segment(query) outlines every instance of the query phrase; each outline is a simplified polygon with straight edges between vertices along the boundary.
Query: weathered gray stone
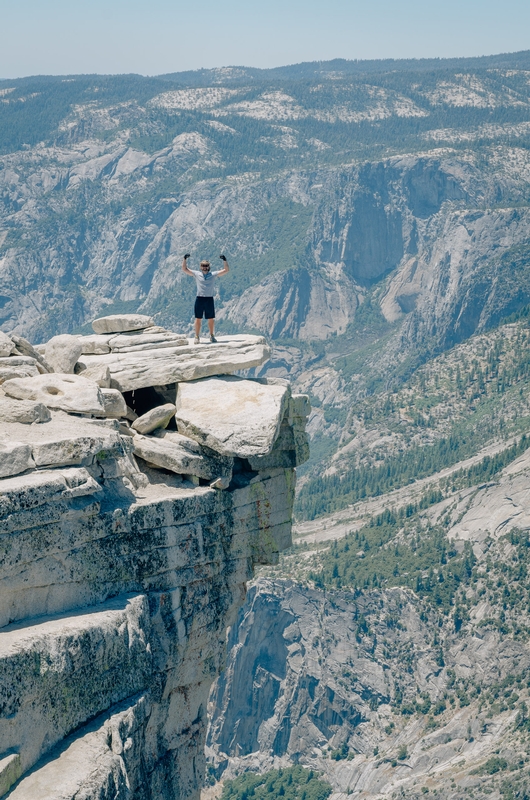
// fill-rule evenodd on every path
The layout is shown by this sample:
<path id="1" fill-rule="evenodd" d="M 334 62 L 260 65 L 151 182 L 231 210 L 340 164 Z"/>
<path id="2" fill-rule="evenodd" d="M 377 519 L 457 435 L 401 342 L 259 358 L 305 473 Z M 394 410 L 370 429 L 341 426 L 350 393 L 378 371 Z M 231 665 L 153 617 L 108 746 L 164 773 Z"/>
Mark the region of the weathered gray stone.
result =
<path id="1" fill-rule="evenodd" d="M 104 409 L 104 416 L 117 419 L 126 417 L 127 412 L 127 408 L 125 400 L 122 394 L 118 390 L 109 388 L 102 388 L 100 391 L 103 399 Z"/>
<path id="2" fill-rule="evenodd" d="M 10 357 L 0 357 L 0 384 L 12 378 L 30 377 L 40 375 L 37 361 L 31 357 L 15 355 Z"/>
<path id="3" fill-rule="evenodd" d="M 10 794 L 10 800 L 97 800 L 130 800 L 131 791 L 142 787 L 141 780 L 143 776 L 142 766 L 144 762 L 142 750 L 144 746 L 143 736 L 145 725 L 151 710 L 147 695 L 143 695 L 132 702 L 125 702 L 113 707 L 110 713 L 101 714 L 95 721 L 80 728 L 75 738 L 70 739 L 55 757 L 43 763 L 38 770 L 27 773 Z"/>
<path id="4" fill-rule="evenodd" d="M 6 334 L 2 331 L 0 331 L 0 356 L 3 357 L 11 355 L 15 349 L 15 345 L 12 339 Z"/>
<path id="5" fill-rule="evenodd" d="M 31 447 L 27 444 L 19 442 L 12 442 L 0 441 L 0 478 L 16 475 L 30 469 L 35 467 L 31 452 Z"/>
<path id="6" fill-rule="evenodd" d="M 78 375 L 49 374 L 31 378 L 13 379 L 5 382 L 2 386 L 5 394 L 16 399 L 31 400 L 42 403 L 50 408 L 60 409 L 68 412 L 101 415 L 105 415 L 105 408 L 101 392 L 96 383 Z"/>
<path id="7" fill-rule="evenodd" d="M 156 325 L 154 325 L 147 328 L 142 331 L 145 334 L 164 333 L 168 332 L 167 329 L 162 326 Z"/>
<path id="8" fill-rule="evenodd" d="M 0 636 L 0 695 L 3 701 L 3 714 L 9 718 L 9 725 L 0 726 L 0 751 L 16 748 L 20 752 L 23 771 L 34 764 L 41 754 L 79 725 L 115 703 L 136 693 L 145 686 L 151 673 L 151 654 L 148 640 L 149 630 L 148 601 L 144 594 L 133 597 L 122 597 L 76 614 L 35 621 L 33 625 L 5 629 Z M 57 704 L 54 698 L 59 695 L 69 698 L 67 702 Z M 35 664 L 43 664 L 45 668 L 35 669 Z"/>
<path id="9" fill-rule="evenodd" d="M 233 464 L 233 459 L 224 457 L 173 431 L 167 431 L 159 430 L 157 436 L 149 437 L 138 435 L 134 437 L 134 453 L 152 465 L 169 470 L 178 474 L 191 475 L 208 480 L 215 479 L 222 476 L 231 476 Z"/>
<path id="10" fill-rule="evenodd" d="M 24 424 L 41 423 L 49 421 L 51 417 L 50 412 L 44 404 L 31 401 L 17 400 L 7 397 L 2 393 L 0 396 L 0 421 L 5 422 L 20 423 Z"/>
<path id="11" fill-rule="evenodd" d="M 270 351 L 264 338 L 259 336 L 240 335 L 220 337 L 216 346 L 206 345 L 162 348 L 140 352 L 120 353 L 98 356 L 82 355 L 78 364 L 87 366 L 98 363 L 108 366 L 111 374 L 111 385 L 123 392 L 150 386 L 173 384 L 183 381 L 190 381 L 213 375 L 228 374 L 260 365 L 269 359 Z"/>
<path id="12" fill-rule="evenodd" d="M 137 335 L 125 334 L 117 335 L 109 339 L 108 343 L 112 352 L 134 352 L 165 347 L 187 346 L 189 343 L 187 337 L 180 334 L 176 334 L 168 331 L 160 333 L 149 333 L 143 332 Z"/>
<path id="13" fill-rule="evenodd" d="M 145 329 L 154 325 L 154 320 L 149 316 L 138 314 L 118 314 L 111 315 L 97 319 L 92 322 L 92 328 L 96 334 L 117 333 Z"/>
<path id="14" fill-rule="evenodd" d="M 28 356 L 36 360 L 42 368 L 41 373 L 52 372 L 51 368 L 47 363 L 45 359 L 26 339 L 15 334 L 11 334 L 11 338 L 16 346 L 16 350 L 14 351 L 23 356 Z"/>
<path id="15" fill-rule="evenodd" d="M 0 367 L 11 367 L 28 366 L 35 367 L 38 362 L 34 358 L 27 356 L 17 355 L 13 355 L 9 357 L 0 357 Z"/>
<path id="16" fill-rule="evenodd" d="M 211 482 L 210 485 L 213 489 L 224 490 L 228 489 L 230 482 L 229 477 L 222 477 L 218 478 Z"/>
<path id="17" fill-rule="evenodd" d="M 87 366 L 78 363 L 76 364 L 75 373 L 83 376 L 84 377 L 97 383 L 100 388 L 110 388 L 110 371 L 107 365 L 99 364 L 94 364 Z"/>
<path id="18" fill-rule="evenodd" d="M 304 394 L 292 394 L 289 404 L 289 417 L 303 417 L 305 418 L 309 416 L 311 411 L 311 403 L 308 395 Z"/>
<path id="19" fill-rule="evenodd" d="M 132 423 L 132 428 L 142 434 L 146 434 L 150 433 L 158 428 L 166 428 L 169 422 L 174 415 L 176 410 L 176 406 L 170 403 L 153 408 L 138 418 Z"/>
<path id="20" fill-rule="evenodd" d="M 0 796 L 3 796 L 19 778 L 22 772 L 21 761 L 19 753 L 13 753 L 1 759 L 0 760 Z"/>
<path id="21" fill-rule="evenodd" d="M 135 411 L 128 406 L 127 405 L 126 412 L 124 419 L 125 419 L 132 423 L 133 422 L 138 418 L 138 416 Z"/>
<path id="22" fill-rule="evenodd" d="M 50 422 L 37 426 L 19 425 L 4 423 L 0 424 L 0 441 L 9 441 L 16 440 L 30 448 L 34 463 L 38 468 L 68 466 L 92 466 L 98 459 L 102 462 L 107 477 L 118 477 L 125 476 L 134 481 L 133 473 L 138 473 L 138 468 L 131 459 L 132 449 L 131 437 L 124 439 L 119 432 L 119 422 L 113 419 L 97 420 L 75 417 L 61 411 L 52 411 Z"/>
<path id="23" fill-rule="evenodd" d="M 227 456 L 246 457 L 271 453 L 289 400 L 289 390 L 283 385 L 269 385 L 261 382 L 232 377 L 206 379 L 189 383 L 182 383 L 178 385 L 176 421 L 179 432 Z"/>
<path id="24" fill-rule="evenodd" d="M 82 346 L 77 336 L 65 334 L 52 337 L 46 344 L 45 352 L 44 356 L 47 363 L 56 373 L 69 374 L 73 373 L 76 364 L 82 352 Z"/>
<path id="25" fill-rule="evenodd" d="M 205 714 L 211 681 L 223 666 L 225 629 L 234 622 L 255 563 L 277 563 L 279 549 L 289 545 L 294 478 L 290 470 L 271 470 L 261 474 L 239 471 L 232 477 L 234 461 L 174 432 L 158 428 L 153 436 L 123 435 L 119 421 L 88 419 L 54 410 L 47 425 L 30 426 L 0 421 L 0 440 L 15 442 L 31 467 L 24 474 L 0 479 L 0 675 L 0 701 L 6 723 L 0 726 L 0 753 L 21 755 L 15 770 L 6 771 L 6 788 L 16 800 L 125 800 L 132 797 L 148 800 L 195 800 L 204 767 Z M 82 375 L 49 375 L 33 379 L 34 385 L 44 378 L 59 391 L 58 379 L 68 386 L 85 380 Z M 121 602 L 128 591 L 136 593 L 134 614 Z M 93 385 L 101 400 L 120 393 Z M 287 387 L 258 384 L 263 390 L 288 392 Z M 135 446 L 145 473 L 140 472 L 132 452 Z M 155 384 L 172 395 L 175 386 Z M 149 469 L 147 464 L 159 462 L 163 469 Z"/>
<path id="26" fill-rule="evenodd" d="M 90 335 L 82 336 L 78 337 L 82 347 L 82 353 L 85 354 L 98 355 L 110 353 L 110 348 L 108 344 L 108 340 L 114 334 L 92 334 Z"/>
<path id="27" fill-rule="evenodd" d="M 5 381 L 17 378 L 35 377 L 41 374 L 36 366 L 26 365 L 22 365 L 18 367 L 0 367 L 0 384 L 4 383 Z"/>

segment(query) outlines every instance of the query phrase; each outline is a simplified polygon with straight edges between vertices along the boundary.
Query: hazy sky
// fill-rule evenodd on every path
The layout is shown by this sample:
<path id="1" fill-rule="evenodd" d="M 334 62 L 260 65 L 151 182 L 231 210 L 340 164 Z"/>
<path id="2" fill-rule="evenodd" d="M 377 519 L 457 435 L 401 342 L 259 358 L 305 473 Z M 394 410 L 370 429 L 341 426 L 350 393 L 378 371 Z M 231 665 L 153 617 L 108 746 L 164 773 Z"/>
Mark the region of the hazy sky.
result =
<path id="1" fill-rule="evenodd" d="M 0 77 L 7 78 L 36 74 L 125 73 L 157 74 L 206 67 L 237 65 L 264 67 L 335 58 L 378 58 L 470 56 L 530 49 L 530 0 L 269 0 L 259 3 L 248 0 L 97 0 L 0 0 Z"/>

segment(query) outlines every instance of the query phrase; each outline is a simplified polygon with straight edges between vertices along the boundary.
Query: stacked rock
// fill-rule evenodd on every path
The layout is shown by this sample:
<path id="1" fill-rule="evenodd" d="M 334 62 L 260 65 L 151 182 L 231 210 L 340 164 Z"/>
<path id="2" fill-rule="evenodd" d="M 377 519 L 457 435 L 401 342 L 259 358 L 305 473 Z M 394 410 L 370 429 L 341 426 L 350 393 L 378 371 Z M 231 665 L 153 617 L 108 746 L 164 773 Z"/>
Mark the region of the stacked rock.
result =
<path id="1" fill-rule="evenodd" d="M 69 455 L 73 447 L 73 427 L 60 422 L 60 413 L 102 421 L 130 440 L 127 448 L 147 467 L 165 470 L 180 475 L 195 483 L 208 482 L 215 488 L 224 489 L 229 486 L 237 460 L 244 459 L 248 469 L 291 468 L 305 461 L 309 453 L 304 424 L 310 407 L 305 396 L 293 397 L 288 382 L 279 380 L 252 380 L 236 377 L 232 373 L 262 365 L 269 357 L 268 345 L 261 336 L 221 336 L 217 344 L 193 345 L 186 337 L 157 326 L 150 316 L 134 314 L 102 317 L 92 322 L 93 335 L 58 335 L 36 348 L 20 337 L 0 334 L 0 423 L 52 423 L 44 439 L 70 442 L 54 449 L 54 459 L 48 454 L 40 466 L 57 466 L 82 463 Z M 30 447 L 44 436 L 27 437 L 10 429 L 8 438 L 20 440 L 19 459 L 5 450 L 0 476 L 14 475 L 39 466 Z M 296 418 L 301 421 L 297 432 Z"/>

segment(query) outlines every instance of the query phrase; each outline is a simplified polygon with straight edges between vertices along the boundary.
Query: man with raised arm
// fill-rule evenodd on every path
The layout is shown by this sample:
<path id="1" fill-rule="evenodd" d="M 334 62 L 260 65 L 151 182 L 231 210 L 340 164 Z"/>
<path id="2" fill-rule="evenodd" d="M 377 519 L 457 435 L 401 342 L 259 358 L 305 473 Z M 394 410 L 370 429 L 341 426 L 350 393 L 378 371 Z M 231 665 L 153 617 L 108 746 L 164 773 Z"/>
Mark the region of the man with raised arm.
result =
<path id="1" fill-rule="evenodd" d="M 200 270 L 190 270 L 186 264 L 191 254 L 186 254 L 183 259 L 182 266 L 183 273 L 195 277 L 197 288 L 197 294 L 194 311 L 195 315 L 195 336 L 194 343 L 199 345 L 202 320 L 203 315 L 207 321 L 210 337 L 210 342 L 214 343 L 217 341 L 214 334 L 215 317 L 214 298 L 215 279 L 229 272 L 229 266 L 226 257 L 220 254 L 220 258 L 224 263 L 223 269 L 211 272 L 210 263 L 206 260 L 201 261 L 200 266 Z"/>

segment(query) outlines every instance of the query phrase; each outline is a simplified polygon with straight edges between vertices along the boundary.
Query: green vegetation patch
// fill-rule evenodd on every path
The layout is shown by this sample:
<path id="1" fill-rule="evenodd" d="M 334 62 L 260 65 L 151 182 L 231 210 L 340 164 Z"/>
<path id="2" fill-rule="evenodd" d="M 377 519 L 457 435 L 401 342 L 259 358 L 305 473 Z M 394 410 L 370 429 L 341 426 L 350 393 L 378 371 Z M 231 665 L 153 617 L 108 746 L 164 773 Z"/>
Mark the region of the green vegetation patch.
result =
<path id="1" fill-rule="evenodd" d="M 457 602 L 459 590 L 477 580 L 476 560 L 470 543 L 466 542 L 462 551 L 458 552 L 446 536 L 443 525 L 428 525 L 418 517 L 419 512 L 442 500 L 444 496 L 440 489 L 431 489 L 416 503 L 410 503 L 396 511 L 387 510 L 375 517 L 359 530 L 332 544 L 329 550 L 320 555 L 320 569 L 310 571 L 308 577 L 317 587 L 352 588 L 361 590 L 380 587 L 405 586 L 414 590 L 417 595 L 429 601 L 444 614 L 453 613 L 455 629 L 457 633 L 468 618 L 467 605 Z M 507 539 L 515 551 L 510 561 L 499 561 L 498 570 L 501 574 L 494 577 L 486 577 L 484 591 L 500 592 L 505 608 L 510 607 L 526 595 L 520 588 L 526 579 L 530 557 L 529 535 L 513 529 Z M 488 456 L 466 470 L 461 470 L 447 480 L 445 488 L 471 486 L 488 480 L 510 463 L 528 448 L 530 440 L 524 435 L 519 442 L 492 457 Z M 483 624 L 506 628 L 505 620 L 486 620 Z"/>
<path id="2" fill-rule="evenodd" d="M 359 430 L 378 432 L 381 437 L 393 436 L 392 445 L 356 450 L 355 457 L 347 456 L 341 463 L 341 472 L 325 475 L 317 469 L 299 492 L 295 508 L 298 519 L 312 519 L 341 509 L 364 498 L 381 495 L 438 472 L 474 455 L 490 442 L 506 440 L 509 436 L 530 431 L 528 396 L 530 377 L 530 362 L 528 355 L 530 330 L 522 318 L 514 325 L 500 328 L 490 334 L 478 336 L 417 370 L 400 389 L 359 400 L 347 424 L 353 439 Z M 500 467 L 485 461 L 480 468 L 485 479 Z M 341 356 L 338 360 L 344 370 L 349 357 Z M 371 342 L 366 348 L 377 347 Z M 350 360 L 358 357 L 354 352 Z"/>
<path id="3" fill-rule="evenodd" d="M 376 517 L 360 530 L 333 544 L 327 553 L 321 554 L 321 571 L 311 571 L 308 576 L 318 587 L 325 587 L 365 589 L 382 587 L 401 586 L 410 587 L 420 596 L 429 600 L 445 614 L 455 605 L 455 596 L 459 588 L 470 579 L 475 561 L 471 546 L 467 545 L 462 553 L 458 553 L 448 541 L 442 528 L 436 527 L 409 537 L 407 541 L 393 541 L 403 526 L 410 509 L 406 507 L 395 514 L 387 511 Z M 455 619 L 455 627 L 459 628 L 464 620 L 463 612 L 459 611 Z"/>
<path id="4" fill-rule="evenodd" d="M 321 779 L 317 773 L 299 766 L 295 766 L 290 768 L 270 771 L 264 774 L 247 773 L 224 783 L 221 800 L 249 800 L 253 797 L 257 800 L 274 800 L 281 797 L 285 800 L 326 800 L 332 792 L 332 788 L 329 783 Z"/>

